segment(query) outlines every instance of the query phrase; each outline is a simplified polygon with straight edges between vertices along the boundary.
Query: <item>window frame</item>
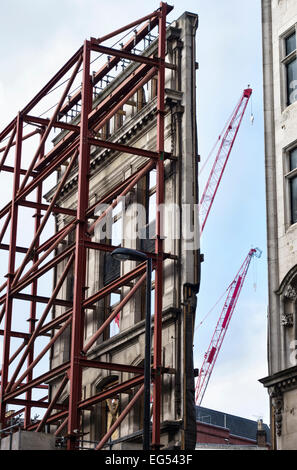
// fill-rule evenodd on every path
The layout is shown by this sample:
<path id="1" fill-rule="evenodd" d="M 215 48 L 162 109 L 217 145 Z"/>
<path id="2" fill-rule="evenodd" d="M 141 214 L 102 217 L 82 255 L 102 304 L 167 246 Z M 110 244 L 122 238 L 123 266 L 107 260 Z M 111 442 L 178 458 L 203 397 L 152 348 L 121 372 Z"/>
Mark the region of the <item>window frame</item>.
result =
<path id="1" fill-rule="evenodd" d="M 280 48 L 281 64 L 282 92 L 282 109 L 284 110 L 288 107 L 297 102 L 297 84 L 296 87 L 296 99 L 291 104 L 289 101 L 288 78 L 288 65 L 294 61 L 296 61 L 296 68 L 297 66 L 297 24 L 294 24 L 291 28 L 286 31 L 280 38 Z M 286 41 L 291 35 L 295 34 L 296 44 L 296 48 L 288 54 L 286 52 Z M 292 93 L 293 91 L 289 92 Z"/>
<path id="2" fill-rule="evenodd" d="M 297 217 L 295 221 L 293 220 L 292 207 L 291 181 L 297 177 L 297 166 L 291 170 L 290 165 L 290 160 L 292 152 L 295 150 L 297 151 L 297 142 L 293 142 L 295 143 L 291 145 L 284 150 L 284 168 L 285 190 L 285 222 L 286 230 L 292 226 L 297 224 Z"/>

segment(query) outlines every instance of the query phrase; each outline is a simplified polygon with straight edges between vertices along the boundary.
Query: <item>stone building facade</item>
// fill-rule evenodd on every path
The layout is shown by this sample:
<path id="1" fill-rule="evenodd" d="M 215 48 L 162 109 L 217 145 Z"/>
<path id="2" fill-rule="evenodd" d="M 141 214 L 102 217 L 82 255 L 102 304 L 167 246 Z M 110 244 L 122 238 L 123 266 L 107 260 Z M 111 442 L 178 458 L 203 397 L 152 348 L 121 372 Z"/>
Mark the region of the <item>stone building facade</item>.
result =
<path id="1" fill-rule="evenodd" d="M 297 32 L 297 4 L 295 0 L 262 0 L 263 54 L 265 145 L 268 262 L 269 288 L 268 331 L 268 354 L 269 376 L 260 380 L 268 390 L 271 401 L 271 414 L 272 442 L 275 449 L 297 449 L 297 375 L 296 357 L 297 331 L 297 182 L 297 48 L 296 44 Z"/>
<path id="2" fill-rule="evenodd" d="M 165 98 L 166 104 L 165 127 L 165 150 L 173 157 L 165 159 L 165 208 L 174 208 L 171 212 L 166 211 L 164 227 L 164 251 L 173 255 L 164 262 L 164 273 L 162 345 L 163 366 L 168 368 L 168 373 L 163 374 L 161 417 L 161 433 L 162 445 L 166 448 L 194 448 L 196 440 L 196 423 L 194 397 L 193 336 L 196 302 L 200 279 L 200 261 L 198 211 L 198 161 L 196 119 L 196 77 L 195 38 L 198 22 L 198 15 L 186 12 L 167 28 L 167 40 L 166 61 L 174 66 L 166 69 Z M 94 234 L 93 241 L 140 250 L 154 250 L 154 239 L 156 182 L 154 169 L 134 187 L 120 206 L 115 207 L 109 218 Z M 145 331 L 144 310 L 145 284 L 122 310 L 120 317 L 112 322 L 108 331 L 97 340 L 88 353 L 88 359 L 139 366 L 143 366 Z M 101 138 L 148 150 L 156 148 L 156 79 L 152 78 L 100 131 Z M 101 197 L 142 167 L 144 161 L 140 157 L 91 147 L 90 205 L 95 204 Z M 124 406 L 131 400 L 131 396 L 121 394 L 121 399 L 115 398 L 104 401 L 83 412 L 83 434 L 84 446 L 93 446 L 110 428 Z M 89 251 L 87 266 L 87 298 L 137 265 L 135 261 L 115 262 L 106 251 Z M 142 422 L 143 407 L 141 401 L 132 410 L 112 436 L 112 443 L 106 448 L 119 449 L 141 448 Z M 132 285 L 128 285 L 114 292 L 95 303 L 85 314 L 85 342 L 93 335 Z M 87 369 L 83 375 L 83 400 L 113 385 L 129 379 L 129 374 L 97 369 Z M 70 332 L 66 330 L 51 350 L 51 369 L 68 360 L 70 351 Z M 74 170 L 59 200 L 60 206 L 72 208 L 76 206 L 77 175 Z M 131 63 L 97 95 L 94 105 L 98 103 L 129 75 L 133 73 L 135 66 Z M 73 293 L 73 278 L 70 274 L 63 286 L 63 298 L 71 300 Z M 55 218 L 57 231 L 68 224 L 68 217 L 59 215 Z M 143 55 L 151 56 L 157 46 L 155 41 L 148 46 Z M 56 306 L 53 314 L 54 318 L 64 313 L 66 309 Z M 59 380 L 49 383 L 53 395 L 59 384 Z M 58 279 L 65 266 L 61 262 L 56 274 Z M 146 208 L 143 218 L 139 218 L 139 206 Z M 55 144 L 65 136 L 63 131 L 55 140 Z M 60 402 L 67 402 L 67 389 Z M 154 298 L 154 277 L 151 291 Z M 79 115 L 73 122 L 79 122 Z M 70 233 L 69 244 L 73 241 Z M 98 215 L 102 208 L 97 207 Z"/>

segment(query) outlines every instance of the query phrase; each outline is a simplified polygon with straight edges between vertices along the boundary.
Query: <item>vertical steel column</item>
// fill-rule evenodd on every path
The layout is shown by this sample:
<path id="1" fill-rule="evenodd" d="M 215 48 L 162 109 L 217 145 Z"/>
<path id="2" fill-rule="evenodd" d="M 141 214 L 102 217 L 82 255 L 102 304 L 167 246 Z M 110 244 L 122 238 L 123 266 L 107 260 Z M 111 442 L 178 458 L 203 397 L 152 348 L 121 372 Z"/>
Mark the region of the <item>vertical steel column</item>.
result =
<path id="1" fill-rule="evenodd" d="M 13 189 L 11 209 L 10 236 L 9 255 L 8 266 L 5 310 L 5 325 L 4 329 L 2 366 L 1 383 L 0 419 L 3 427 L 5 427 L 6 404 L 2 401 L 8 381 L 9 358 L 10 350 L 12 316 L 12 308 L 13 300 L 10 294 L 11 287 L 15 270 L 16 244 L 17 238 L 18 206 L 16 202 L 16 196 L 20 186 L 21 153 L 22 149 L 23 120 L 20 112 L 17 117 L 16 130 L 16 143 L 14 169 Z"/>
<path id="2" fill-rule="evenodd" d="M 30 303 L 30 318 L 28 319 L 29 323 L 29 331 L 30 335 L 34 333 L 35 328 L 36 316 L 36 301 L 32 300 Z M 26 405 L 24 416 L 24 428 L 26 429 L 31 423 L 31 407 Z M 40 225 L 41 214 L 41 210 L 37 208 L 34 215 L 35 219 L 34 230 L 34 237 L 37 232 Z M 36 200 L 37 204 L 42 204 L 42 183 L 40 183 L 36 190 Z M 34 360 L 34 343 L 33 343 L 28 354 L 27 364 L 28 368 Z M 32 283 L 31 292 L 32 297 L 37 295 L 37 288 L 38 280 L 34 279 Z M 29 402 L 32 398 L 32 388 L 26 392 L 26 400 Z M 30 371 L 26 380 L 28 384 L 33 378 L 33 371 Z M 35 249 L 33 259 L 33 265 L 38 259 L 38 255 Z M 44 144 L 40 149 L 40 153 L 39 160 L 44 154 Z M 39 244 L 39 238 L 38 238 L 35 245 L 36 249 L 38 248 Z M 41 136 L 42 139 L 42 133 Z"/>
<path id="3" fill-rule="evenodd" d="M 87 225 L 86 212 L 88 208 L 89 186 L 90 146 L 88 142 L 88 116 L 91 110 L 92 104 L 92 88 L 90 72 L 90 57 L 91 49 L 89 40 L 84 42 L 83 58 L 82 97 L 81 118 L 80 141 L 78 164 L 78 195 L 77 218 L 74 275 L 74 286 L 72 328 L 70 366 L 69 380 L 70 384 L 69 407 L 68 432 L 68 438 L 67 448 L 71 450 L 76 448 L 78 443 L 77 438 L 77 434 L 80 427 L 80 413 L 78 409 L 78 403 L 81 399 L 82 377 L 82 371 L 80 366 L 81 352 L 83 347 L 84 329 L 84 310 L 82 306 L 84 298 L 84 290 L 86 278 L 86 249 L 85 244 L 87 229 Z"/>
<path id="4" fill-rule="evenodd" d="M 166 3 L 161 2 L 160 6 L 159 27 L 158 52 L 159 61 L 158 76 L 157 105 L 157 151 L 160 155 L 156 165 L 157 172 L 156 191 L 156 235 L 155 250 L 157 257 L 155 276 L 155 304 L 154 327 L 154 369 L 153 410 L 152 448 L 156 450 L 160 447 L 160 427 L 161 405 L 161 376 L 162 358 L 161 354 L 162 350 L 162 308 L 163 286 L 163 256 L 162 225 L 161 214 L 158 207 L 164 203 L 164 121 L 165 107 L 164 103 L 165 95 L 165 55 L 166 33 L 166 11 L 167 7 Z"/>
<path id="5" fill-rule="evenodd" d="M 146 306 L 145 329 L 145 345 L 144 368 L 144 412 L 143 435 L 143 450 L 150 451 L 150 398 L 151 376 L 151 287 L 152 265 L 152 259 L 148 257 L 147 261 L 146 278 Z"/>

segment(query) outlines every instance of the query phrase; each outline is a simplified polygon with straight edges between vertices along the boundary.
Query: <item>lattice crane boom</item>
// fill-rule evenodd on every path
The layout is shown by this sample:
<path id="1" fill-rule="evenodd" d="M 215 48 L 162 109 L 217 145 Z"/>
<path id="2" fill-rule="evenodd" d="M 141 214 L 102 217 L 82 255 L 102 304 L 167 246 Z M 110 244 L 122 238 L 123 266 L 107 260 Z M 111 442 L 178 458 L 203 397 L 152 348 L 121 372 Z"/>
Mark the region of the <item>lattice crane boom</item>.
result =
<path id="1" fill-rule="evenodd" d="M 225 169 L 228 160 L 241 123 L 250 97 L 252 93 L 252 89 L 247 87 L 243 92 L 241 97 L 233 112 L 229 121 L 225 127 L 224 133 L 213 165 L 207 182 L 199 204 L 200 230 L 200 234 L 202 234 L 203 230 L 211 208 Z"/>
<path id="2" fill-rule="evenodd" d="M 210 343 L 207 351 L 204 357 L 203 363 L 198 375 L 196 385 L 196 405 L 200 406 L 217 359 L 220 350 L 227 330 L 231 320 L 238 299 L 248 271 L 252 257 L 260 257 L 262 252 L 257 248 L 252 248 L 249 252 L 234 279 L 228 288 L 227 296 L 222 310 L 217 323 Z"/>

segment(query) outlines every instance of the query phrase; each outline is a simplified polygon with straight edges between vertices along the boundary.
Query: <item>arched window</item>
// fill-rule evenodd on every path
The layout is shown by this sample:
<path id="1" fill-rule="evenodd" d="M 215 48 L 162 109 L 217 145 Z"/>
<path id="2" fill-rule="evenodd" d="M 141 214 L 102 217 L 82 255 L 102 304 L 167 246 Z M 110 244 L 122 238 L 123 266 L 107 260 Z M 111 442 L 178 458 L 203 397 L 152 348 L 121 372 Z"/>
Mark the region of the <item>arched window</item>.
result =
<path id="1" fill-rule="evenodd" d="M 282 282 L 280 287 L 277 293 L 280 297 L 280 322 L 281 332 L 280 339 L 281 359 L 283 368 L 289 368 L 296 365 L 297 334 L 297 266 L 294 266 L 287 274 Z"/>
<path id="2" fill-rule="evenodd" d="M 95 419 L 95 440 L 98 441 L 109 431 L 111 427 L 119 416 L 119 396 L 114 396 L 103 401 L 96 405 L 96 412 L 94 413 Z M 96 390 L 97 394 L 106 390 L 118 384 L 119 380 L 118 376 L 114 375 L 103 378 L 97 385 Z M 117 428 L 110 438 L 113 440 L 119 438 L 119 431 Z"/>

